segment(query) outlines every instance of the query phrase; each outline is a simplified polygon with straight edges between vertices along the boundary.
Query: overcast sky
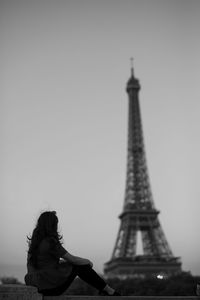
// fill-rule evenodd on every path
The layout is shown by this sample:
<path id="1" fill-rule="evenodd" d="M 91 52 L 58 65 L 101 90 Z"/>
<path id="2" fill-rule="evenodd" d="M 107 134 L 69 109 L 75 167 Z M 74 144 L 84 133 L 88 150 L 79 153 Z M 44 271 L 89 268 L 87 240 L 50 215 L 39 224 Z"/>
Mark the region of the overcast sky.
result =
<path id="1" fill-rule="evenodd" d="M 60 229 L 64 237 L 64 245 L 70 252 L 91 259 L 97 271 L 102 272 L 103 264 L 110 259 L 120 222 L 117 216 L 122 212 L 125 190 L 127 145 L 128 102 L 125 87 L 130 75 L 130 57 L 134 57 L 134 71 L 141 84 L 141 90 L 139 94 L 150 181 L 156 208 L 161 211 L 159 218 L 174 255 L 182 257 L 183 269 L 200 275 L 200 177 L 200 139 L 200 91 L 199 87 L 200 69 L 200 1 L 196 0 L 131 0 L 32 0 L 0 0 L 0 33 L 1 45 L 0 66 L 1 113 L 0 152 L 0 238 L 1 242 L 0 263 L 25 264 L 27 247 L 26 235 L 31 233 L 40 213 L 45 210 L 56 210 L 60 221 Z"/>

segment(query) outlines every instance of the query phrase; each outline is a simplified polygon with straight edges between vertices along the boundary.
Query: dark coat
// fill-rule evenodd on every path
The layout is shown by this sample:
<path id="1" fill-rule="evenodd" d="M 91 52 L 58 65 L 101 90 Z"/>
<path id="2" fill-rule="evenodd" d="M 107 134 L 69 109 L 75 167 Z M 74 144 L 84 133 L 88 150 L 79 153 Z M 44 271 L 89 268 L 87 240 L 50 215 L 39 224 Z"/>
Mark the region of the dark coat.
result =
<path id="1" fill-rule="evenodd" d="M 37 290 L 50 289 L 57 287 L 61 285 L 67 281 L 72 271 L 73 266 L 70 262 L 64 261 L 59 261 L 67 251 L 64 249 L 60 243 L 56 242 L 54 238 L 44 238 L 38 247 L 37 264 L 37 268 L 35 268 L 31 265 L 29 255 L 27 261 L 27 273 L 25 276 L 25 281 L 26 285 L 36 286 L 39 289 Z"/>

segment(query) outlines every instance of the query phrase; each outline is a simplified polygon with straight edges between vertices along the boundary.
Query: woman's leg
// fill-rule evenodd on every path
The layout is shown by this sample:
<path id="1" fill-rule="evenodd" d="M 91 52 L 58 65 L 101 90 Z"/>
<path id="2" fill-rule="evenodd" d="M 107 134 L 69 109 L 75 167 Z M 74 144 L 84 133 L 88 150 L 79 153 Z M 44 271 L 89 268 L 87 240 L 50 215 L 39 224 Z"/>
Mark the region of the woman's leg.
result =
<path id="1" fill-rule="evenodd" d="M 97 290 L 102 291 L 106 286 L 107 285 L 105 281 L 93 270 L 91 266 L 87 265 L 81 265 L 83 266 L 78 265 L 76 266 L 75 267 L 75 271 L 80 278 L 87 283 L 92 286 L 96 288 Z"/>
<path id="2" fill-rule="evenodd" d="M 72 272 L 67 280 L 61 285 L 57 287 L 50 289 L 39 290 L 39 293 L 43 294 L 45 296 L 58 296 L 63 294 L 71 284 L 76 277 L 77 275 L 76 270 L 73 268 Z"/>
<path id="3" fill-rule="evenodd" d="M 77 276 L 90 285 L 94 287 L 98 290 L 101 291 L 106 287 L 106 282 L 92 269 L 89 265 L 85 265 L 79 266 L 81 265 L 75 265 L 77 266 L 73 266 L 73 269 L 71 274 L 67 280 L 66 282 L 65 282 L 61 285 L 55 288 L 51 289 L 44 290 L 38 291 L 41 293 L 46 296 L 57 296 L 63 294 L 71 284 L 75 278 Z"/>
<path id="4" fill-rule="evenodd" d="M 120 294 L 118 293 L 112 288 L 95 272 L 90 265 L 85 265 L 83 266 L 78 266 L 74 267 L 76 268 L 77 275 L 83 280 L 90 285 L 94 287 L 101 292 L 102 295 L 114 295 L 119 296 Z"/>

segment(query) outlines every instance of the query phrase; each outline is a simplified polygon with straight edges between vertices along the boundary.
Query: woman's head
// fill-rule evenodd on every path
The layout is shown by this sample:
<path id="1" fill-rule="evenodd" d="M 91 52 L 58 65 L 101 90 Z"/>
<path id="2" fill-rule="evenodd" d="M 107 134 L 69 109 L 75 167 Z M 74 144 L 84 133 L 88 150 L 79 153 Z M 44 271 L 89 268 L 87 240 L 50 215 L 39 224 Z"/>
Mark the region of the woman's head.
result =
<path id="1" fill-rule="evenodd" d="M 40 233 L 42 235 L 45 237 L 45 236 L 49 236 L 56 235 L 57 231 L 58 219 L 55 211 L 45 211 L 47 212 L 43 212 L 38 219 L 37 225 L 36 227 L 37 229 Z"/>

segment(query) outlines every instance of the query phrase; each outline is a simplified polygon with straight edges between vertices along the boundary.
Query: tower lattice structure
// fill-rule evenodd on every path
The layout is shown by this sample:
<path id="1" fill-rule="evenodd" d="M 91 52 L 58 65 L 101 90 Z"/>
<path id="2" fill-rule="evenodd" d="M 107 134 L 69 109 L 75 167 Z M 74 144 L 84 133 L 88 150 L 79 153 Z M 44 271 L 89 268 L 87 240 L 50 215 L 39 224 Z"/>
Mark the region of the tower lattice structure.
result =
<path id="1" fill-rule="evenodd" d="M 125 197 L 123 211 L 119 217 L 121 221 L 119 230 L 112 255 L 111 260 L 105 264 L 104 271 L 106 277 L 133 277 L 158 276 L 169 276 L 181 272 L 181 263 L 179 258 L 174 257 L 166 238 L 158 218 L 159 211 L 156 210 L 152 195 L 148 173 L 145 151 L 139 100 L 139 95 L 140 85 L 139 80 L 135 78 L 132 66 L 131 71 L 131 76 L 128 81 L 126 90 L 128 94 L 129 102 L 128 133 L 128 144 L 127 167 Z M 141 255 L 137 253 L 138 240 L 139 232 L 141 237 L 142 251 Z"/>

